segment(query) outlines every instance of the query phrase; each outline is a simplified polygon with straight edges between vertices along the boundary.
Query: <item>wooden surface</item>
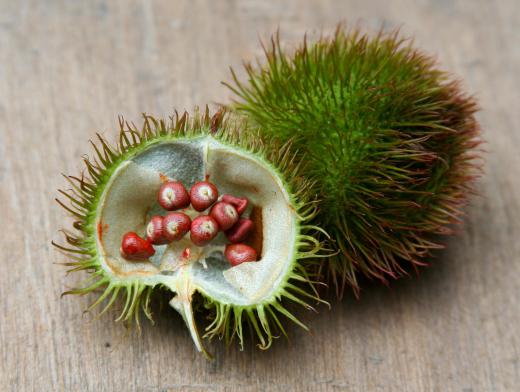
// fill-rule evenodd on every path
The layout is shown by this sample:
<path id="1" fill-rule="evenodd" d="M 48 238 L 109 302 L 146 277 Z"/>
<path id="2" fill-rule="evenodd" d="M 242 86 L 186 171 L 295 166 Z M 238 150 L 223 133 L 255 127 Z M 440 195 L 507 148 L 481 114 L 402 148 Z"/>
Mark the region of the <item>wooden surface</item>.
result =
<path id="1" fill-rule="evenodd" d="M 0 1 L 0 218 L 2 222 L 0 292 L 0 389 L 16 391 L 84 390 L 95 391 L 194 391 L 201 390 L 226 391 L 517 391 L 520 387 L 520 43 L 520 1 L 488 1 L 384 1 L 214 1 L 4 1 Z M 80 155 L 91 152 L 86 142 L 98 131 L 113 139 L 119 113 L 134 121 L 145 111 L 160 116 L 199 104 L 226 101 L 231 95 L 218 82 L 229 77 L 228 66 L 261 54 L 258 38 L 266 38 L 280 25 L 283 40 L 289 47 L 299 41 L 305 31 L 331 31 L 340 19 L 372 29 L 401 27 L 404 33 L 416 36 L 416 44 L 437 56 L 445 68 L 465 78 L 465 87 L 478 96 L 483 110 L 479 115 L 488 149 L 485 177 L 479 183 L 480 196 L 470 205 L 464 231 L 417 276 L 392 283 L 390 288 L 366 282 L 360 302 L 349 296 L 330 311 L 321 307 L 319 315 L 299 313 L 312 329 L 312 335 L 290 326 L 290 342 L 280 339 L 268 353 L 249 347 L 244 353 L 217 343 L 210 346 L 217 359 L 210 363 L 195 351 L 186 330 L 173 310 L 157 317 L 156 327 L 146 324 L 141 338 L 126 336 L 121 325 L 112 323 L 113 314 L 96 321 L 81 313 L 93 297 L 59 299 L 59 294 L 76 279 L 64 277 L 64 269 L 52 263 L 64 260 L 49 244 L 67 219 L 53 201 L 57 188 L 66 186 L 59 172 L 76 173 L 81 168 Z"/>

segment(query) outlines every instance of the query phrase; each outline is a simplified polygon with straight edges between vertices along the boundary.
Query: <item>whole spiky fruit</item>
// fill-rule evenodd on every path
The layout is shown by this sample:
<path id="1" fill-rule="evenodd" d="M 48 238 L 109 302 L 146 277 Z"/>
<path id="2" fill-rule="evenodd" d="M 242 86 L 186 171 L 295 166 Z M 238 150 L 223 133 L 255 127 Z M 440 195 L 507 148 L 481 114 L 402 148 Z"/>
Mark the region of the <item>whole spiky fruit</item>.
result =
<path id="1" fill-rule="evenodd" d="M 340 26 L 332 38 L 323 38 L 312 44 L 305 42 L 292 54 L 282 51 L 278 36 L 273 37 L 270 47 L 265 49 L 265 64 L 257 66 L 246 64 L 247 82 L 241 82 L 232 70 L 233 83 L 227 85 L 239 96 L 232 107 L 255 121 L 265 136 L 283 141 L 292 140 L 301 160 L 308 161 L 307 176 L 316 180 L 316 189 L 322 199 L 317 220 L 332 237 L 338 253 L 330 264 L 330 271 L 335 281 L 350 283 L 357 290 L 357 274 L 384 280 L 407 273 L 402 260 L 419 266 L 432 249 L 440 247 L 432 235 L 452 233 L 451 224 L 458 221 L 475 178 L 478 174 L 475 149 L 479 142 L 479 129 L 474 117 L 476 106 L 474 99 L 463 92 L 457 81 L 438 69 L 434 60 L 413 47 L 397 33 L 387 34 L 381 33 L 372 38 L 357 31 L 346 32 Z"/>
<path id="2" fill-rule="evenodd" d="M 315 216 L 316 202 L 308 197 L 309 185 L 293 162 L 289 147 L 261 142 L 259 135 L 241 133 L 243 124 L 229 119 L 221 113 L 211 117 L 207 111 L 190 119 L 187 114 L 173 116 L 168 123 L 145 115 L 142 130 L 121 120 L 118 146 L 112 147 L 99 135 L 99 146 L 93 143 L 96 155 L 93 159 L 85 159 L 88 176 L 66 177 L 73 189 L 62 193 L 71 202 L 70 206 L 58 200 L 76 219 L 74 232 L 64 231 L 68 246 L 54 244 L 72 258 L 67 264 L 74 271 L 87 270 L 91 275 L 83 287 L 70 290 L 63 294 L 85 294 L 103 289 L 89 310 L 106 301 L 102 314 L 120 297 L 124 297 L 124 308 L 117 320 L 138 321 L 141 307 L 147 317 L 151 319 L 150 296 L 157 287 L 164 287 L 176 294 L 169 303 L 183 316 L 198 350 L 205 352 L 194 319 L 193 308 L 206 310 L 211 321 L 205 330 L 205 337 L 219 336 L 229 340 L 236 335 L 243 347 L 243 322 L 251 326 L 262 348 L 269 348 L 276 333 L 285 333 L 278 315 L 283 315 L 305 328 L 286 308 L 286 300 L 311 308 L 302 297 L 318 300 L 307 272 L 308 265 L 321 249 L 321 243 L 313 236 L 318 228 L 303 223 Z M 222 232 L 208 244 L 194 244 L 187 235 L 190 219 L 200 214 L 185 202 L 183 212 L 167 213 L 162 207 L 163 183 L 188 188 L 211 178 L 212 191 L 241 196 L 250 202 L 251 213 L 244 212 L 244 218 L 252 221 L 255 227 L 243 248 L 250 251 L 237 262 L 237 256 L 228 261 L 224 255 L 228 241 Z M 203 300 L 205 307 L 192 305 L 197 299 Z M 146 233 L 153 242 L 142 238 Z"/>

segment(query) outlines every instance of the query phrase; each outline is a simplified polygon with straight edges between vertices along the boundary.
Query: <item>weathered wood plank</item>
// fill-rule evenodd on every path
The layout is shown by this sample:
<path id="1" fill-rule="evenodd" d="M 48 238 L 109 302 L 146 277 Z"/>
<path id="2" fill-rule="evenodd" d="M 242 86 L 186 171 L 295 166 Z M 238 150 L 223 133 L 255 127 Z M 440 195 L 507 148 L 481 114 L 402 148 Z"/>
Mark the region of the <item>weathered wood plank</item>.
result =
<path id="1" fill-rule="evenodd" d="M 81 1 L 0 1 L 0 213 L 3 225 L 0 288 L 0 383 L 6 390 L 186 390 L 245 391 L 268 390 L 498 391 L 515 390 L 520 383 L 519 347 L 520 245 L 520 132 L 520 73 L 520 3 L 516 1 L 348 1 L 157 1 Z M 230 95 L 218 82 L 229 77 L 228 68 L 261 53 L 257 37 L 265 38 L 279 26 L 288 47 L 298 42 L 305 31 L 331 31 L 340 19 L 372 29 L 400 26 L 406 34 L 414 34 L 418 45 L 437 55 L 445 68 L 464 77 L 467 88 L 478 96 L 483 110 L 479 116 L 488 144 L 486 174 L 479 185 L 482 196 L 472 202 L 464 231 L 419 276 L 393 283 L 390 289 L 367 283 L 360 302 L 348 297 L 329 312 L 323 307 L 319 315 L 303 314 L 314 335 L 291 327 L 291 342 L 278 341 L 268 353 L 249 348 L 244 353 L 215 343 L 216 361 L 208 362 L 195 352 L 178 316 L 170 312 L 158 317 L 158 326 L 146 326 L 140 339 L 125 336 L 121 326 L 114 325 L 109 316 L 93 322 L 81 315 L 90 298 L 58 299 L 63 288 L 74 281 L 65 279 L 63 269 L 51 263 L 63 260 L 49 245 L 65 218 L 53 202 L 56 188 L 65 186 L 59 172 L 75 173 L 80 167 L 79 155 L 89 151 L 86 141 L 99 130 L 112 139 L 120 113 L 135 121 L 143 110 L 160 116 L 199 104 L 226 101 Z"/>

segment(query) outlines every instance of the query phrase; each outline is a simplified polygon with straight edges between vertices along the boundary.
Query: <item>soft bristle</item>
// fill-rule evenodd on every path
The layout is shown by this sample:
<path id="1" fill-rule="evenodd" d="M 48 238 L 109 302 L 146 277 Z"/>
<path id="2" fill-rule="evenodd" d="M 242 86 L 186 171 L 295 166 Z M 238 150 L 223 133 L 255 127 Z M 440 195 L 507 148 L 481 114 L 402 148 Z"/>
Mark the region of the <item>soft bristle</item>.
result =
<path id="1" fill-rule="evenodd" d="M 388 277 L 396 278 L 406 273 L 405 261 L 420 266 L 432 250 L 442 246 L 432 241 L 433 234 L 451 234 L 450 224 L 459 222 L 467 197 L 472 192 L 473 180 L 479 175 L 476 148 L 479 143 L 479 128 L 475 120 L 476 103 L 473 98 L 463 93 L 458 82 L 437 68 L 435 61 L 414 48 L 397 33 L 380 33 L 372 38 L 357 31 L 346 32 L 340 25 L 332 38 L 322 38 L 311 46 L 306 41 L 290 56 L 282 50 L 278 34 L 272 38 L 270 47 L 265 47 L 265 64 L 260 66 L 246 64 L 247 82 L 242 83 L 232 70 L 234 84 L 226 84 L 240 97 L 231 107 L 255 121 L 263 135 L 283 141 L 292 140 L 301 160 L 308 161 L 307 176 L 315 181 L 315 189 L 322 200 L 317 221 L 332 237 L 338 253 L 331 261 L 329 272 L 341 293 L 346 282 L 358 290 L 358 274 L 386 281 Z"/>

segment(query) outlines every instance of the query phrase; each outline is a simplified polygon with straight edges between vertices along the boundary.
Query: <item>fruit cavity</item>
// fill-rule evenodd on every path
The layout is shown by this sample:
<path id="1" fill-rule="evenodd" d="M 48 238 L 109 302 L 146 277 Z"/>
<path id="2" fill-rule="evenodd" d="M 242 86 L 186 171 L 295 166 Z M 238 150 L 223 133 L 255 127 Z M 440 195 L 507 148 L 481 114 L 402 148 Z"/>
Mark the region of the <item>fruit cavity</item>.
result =
<path id="1" fill-rule="evenodd" d="M 164 245 L 182 239 L 189 230 L 191 242 L 198 247 L 204 247 L 217 236 L 218 232 L 230 229 L 226 234 L 231 242 L 239 242 L 244 240 L 253 229 L 253 220 L 243 218 L 238 225 L 239 214 L 232 204 L 224 202 L 217 202 L 211 209 L 209 215 L 199 215 L 192 221 L 186 213 L 178 212 L 170 212 L 165 217 L 158 215 L 152 216 L 146 227 L 146 241 L 154 245 Z M 135 233 L 128 233 L 123 236 L 121 249 L 129 249 L 121 252 L 122 256 L 129 260 L 145 260 L 150 256 L 144 257 L 135 250 L 136 245 L 130 241 L 136 242 Z M 183 197 L 182 189 L 186 194 L 184 186 L 181 182 L 167 182 L 160 187 L 158 194 L 158 201 L 164 209 L 166 203 L 160 203 L 165 197 L 169 200 L 180 200 L 167 196 L 175 192 Z M 240 206 L 243 213 L 248 199 L 240 199 L 230 195 L 225 195 L 225 198 Z M 246 261 L 256 261 L 256 250 L 254 260 L 247 260 L 250 256 L 228 258 L 229 262 L 234 266 Z M 209 183 L 199 183 L 198 192 L 205 193 L 204 187 Z M 214 184 L 210 184 L 212 195 L 218 194 L 218 190 Z M 166 206 L 172 209 L 172 202 Z M 190 252 L 189 247 L 184 250 Z M 186 207 L 186 202 L 181 203 Z M 177 207 L 182 204 L 176 203 Z M 190 258 L 182 256 L 186 259 Z"/>

